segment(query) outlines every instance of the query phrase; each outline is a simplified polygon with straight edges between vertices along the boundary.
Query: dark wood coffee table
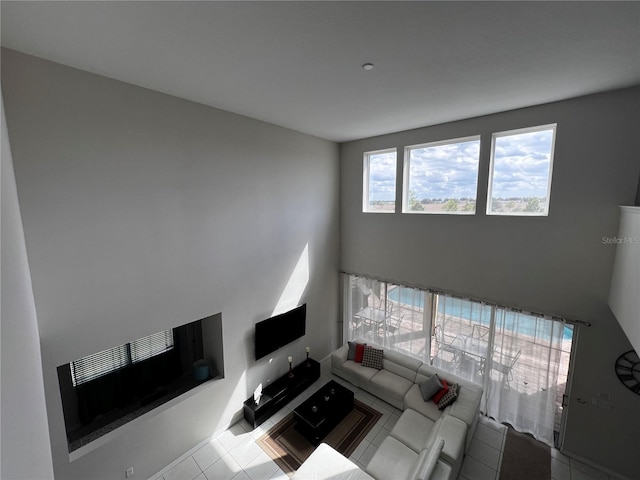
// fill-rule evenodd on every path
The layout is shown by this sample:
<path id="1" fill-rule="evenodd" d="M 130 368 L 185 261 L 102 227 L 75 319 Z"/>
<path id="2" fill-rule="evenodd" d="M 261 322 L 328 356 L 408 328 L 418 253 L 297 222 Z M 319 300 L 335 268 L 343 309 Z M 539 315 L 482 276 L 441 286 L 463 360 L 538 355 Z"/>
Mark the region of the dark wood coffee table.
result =
<path id="1" fill-rule="evenodd" d="M 295 428 L 314 445 L 318 445 L 331 430 L 354 408 L 354 392 L 348 389 L 335 381 L 331 380 L 294 410 Z"/>

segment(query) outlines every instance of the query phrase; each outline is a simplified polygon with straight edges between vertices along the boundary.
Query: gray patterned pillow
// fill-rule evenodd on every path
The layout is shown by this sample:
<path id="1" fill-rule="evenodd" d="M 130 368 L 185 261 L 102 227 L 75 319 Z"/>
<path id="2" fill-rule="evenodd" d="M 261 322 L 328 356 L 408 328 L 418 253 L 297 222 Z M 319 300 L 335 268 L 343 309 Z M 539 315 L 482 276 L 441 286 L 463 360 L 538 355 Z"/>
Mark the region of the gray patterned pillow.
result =
<path id="1" fill-rule="evenodd" d="M 374 368 L 381 370 L 383 367 L 383 350 L 379 349 L 369 346 L 365 346 L 363 355 L 362 364 L 364 366 Z"/>

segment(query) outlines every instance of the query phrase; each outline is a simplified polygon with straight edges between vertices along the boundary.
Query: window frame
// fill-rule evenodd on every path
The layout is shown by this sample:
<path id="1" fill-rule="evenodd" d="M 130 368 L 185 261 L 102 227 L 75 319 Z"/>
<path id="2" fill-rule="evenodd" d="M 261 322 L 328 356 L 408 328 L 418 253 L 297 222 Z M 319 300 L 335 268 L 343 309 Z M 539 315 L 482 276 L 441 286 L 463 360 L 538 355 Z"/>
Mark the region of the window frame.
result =
<path id="1" fill-rule="evenodd" d="M 557 128 L 557 123 L 546 124 L 492 133 L 489 171 L 487 183 L 487 191 L 486 216 L 510 216 L 539 217 L 548 216 L 550 207 L 551 197 L 551 190 Z M 491 212 L 492 202 L 493 183 L 495 163 L 495 151 L 497 139 L 505 137 L 529 133 L 547 131 L 552 130 L 552 135 L 549 162 L 548 176 L 546 196 L 547 200 L 544 211 L 540 212 Z"/>
<path id="2" fill-rule="evenodd" d="M 478 190 L 482 142 L 480 134 L 467 136 L 407 146 L 404 149 L 402 196 L 402 213 L 424 215 L 477 215 Z M 478 144 L 478 153 L 476 177 L 475 202 L 475 207 L 473 211 L 416 211 L 409 209 L 409 203 L 411 167 L 411 151 L 423 148 L 435 147 L 445 145 L 451 145 L 464 143 L 477 140 Z"/>
<path id="3" fill-rule="evenodd" d="M 398 168 L 398 148 L 394 147 L 385 149 L 363 152 L 363 176 L 362 213 L 387 214 L 392 214 L 397 212 L 397 190 Z M 370 205 L 370 162 L 371 156 L 384 154 L 391 153 L 395 154 L 395 182 L 394 191 L 393 210 L 373 210 L 369 209 Z"/>

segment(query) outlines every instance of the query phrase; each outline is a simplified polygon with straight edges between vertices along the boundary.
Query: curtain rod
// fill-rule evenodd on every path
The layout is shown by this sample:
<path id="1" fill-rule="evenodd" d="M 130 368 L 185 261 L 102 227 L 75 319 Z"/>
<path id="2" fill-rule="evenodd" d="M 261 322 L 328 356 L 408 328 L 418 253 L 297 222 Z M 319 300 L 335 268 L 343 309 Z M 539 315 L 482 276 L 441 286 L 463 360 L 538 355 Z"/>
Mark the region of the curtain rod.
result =
<path id="1" fill-rule="evenodd" d="M 456 292 L 448 291 L 438 288 L 429 287 L 422 285 L 401 281 L 391 279 L 387 279 L 341 270 L 340 274 L 351 275 L 381 282 L 389 283 L 405 287 L 419 289 L 434 294 L 446 295 L 455 298 L 483 304 L 490 306 L 502 308 L 521 313 L 525 312 L 533 316 L 545 316 L 544 314 L 537 312 L 526 311 L 519 307 L 502 305 L 494 301 L 472 297 Z M 591 322 L 575 319 L 570 319 L 562 316 L 552 315 L 546 315 L 553 320 L 566 322 L 570 324 L 580 325 L 590 327 L 592 326 Z"/>

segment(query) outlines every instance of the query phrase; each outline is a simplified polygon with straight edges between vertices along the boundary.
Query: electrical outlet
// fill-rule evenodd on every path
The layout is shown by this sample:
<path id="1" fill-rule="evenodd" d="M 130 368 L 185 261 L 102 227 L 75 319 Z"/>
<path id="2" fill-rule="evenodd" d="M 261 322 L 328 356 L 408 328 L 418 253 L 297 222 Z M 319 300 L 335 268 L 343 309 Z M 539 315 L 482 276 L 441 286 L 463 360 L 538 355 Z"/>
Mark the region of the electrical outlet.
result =
<path id="1" fill-rule="evenodd" d="M 126 470 L 125 475 L 126 473 L 126 478 L 129 478 L 133 476 L 134 474 L 134 468 L 132 467 L 130 467 Z"/>

